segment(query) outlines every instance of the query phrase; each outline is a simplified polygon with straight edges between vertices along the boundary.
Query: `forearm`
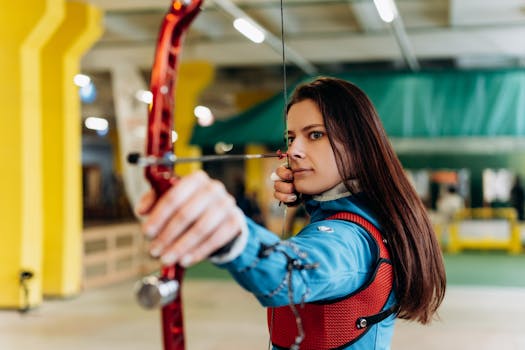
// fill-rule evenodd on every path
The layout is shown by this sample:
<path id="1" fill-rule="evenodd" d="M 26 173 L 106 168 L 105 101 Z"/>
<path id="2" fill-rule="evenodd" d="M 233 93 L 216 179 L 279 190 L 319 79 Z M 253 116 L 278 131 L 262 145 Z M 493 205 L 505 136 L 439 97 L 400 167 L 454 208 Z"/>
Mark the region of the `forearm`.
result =
<path id="1" fill-rule="evenodd" d="M 359 286 L 366 279 L 367 271 L 362 271 L 356 267 L 358 263 L 355 252 L 340 247 L 341 236 L 337 235 L 326 236 L 311 231 L 289 240 L 283 241 L 271 232 L 249 221 L 246 245 L 241 253 L 231 261 L 218 264 L 219 267 L 227 269 L 238 283 L 243 287 L 254 294 L 264 306 L 279 306 L 289 304 L 291 294 L 295 303 L 335 298 L 348 294 Z M 293 288 L 289 289 L 290 284 Z"/>

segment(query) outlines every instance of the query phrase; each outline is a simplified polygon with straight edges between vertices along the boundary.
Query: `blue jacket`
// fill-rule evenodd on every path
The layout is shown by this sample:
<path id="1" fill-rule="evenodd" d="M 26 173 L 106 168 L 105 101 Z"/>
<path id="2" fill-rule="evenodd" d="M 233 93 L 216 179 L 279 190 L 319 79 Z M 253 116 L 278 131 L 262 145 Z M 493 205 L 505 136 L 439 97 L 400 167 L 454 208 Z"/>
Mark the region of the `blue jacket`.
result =
<path id="1" fill-rule="evenodd" d="M 281 306 L 289 304 L 288 287 L 286 280 L 288 259 L 298 259 L 304 267 L 316 263 L 316 268 L 292 270 L 292 280 L 294 303 L 328 300 L 348 295 L 357 289 L 369 279 L 376 259 L 373 240 L 366 231 L 357 225 L 349 222 L 338 220 L 325 220 L 328 216 L 342 211 L 353 212 L 362 216 L 378 227 L 380 227 L 365 203 L 365 197 L 362 193 L 351 195 L 347 193 L 329 200 L 319 199 L 311 199 L 304 204 L 311 217 L 310 223 L 295 236 L 285 241 L 280 240 L 275 234 L 248 220 L 248 236 L 245 248 L 239 256 L 229 262 L 219 265 L 228 270 L 238 283 L 256 296 L 263 306 Z M 383 321 L 375 325 L 358 341 L 347 348 L 354 350 L 389 350 L 396 316 L 392 315 Z M 392 306 L 396 302 L 393 292 L 385 308 Z"/>

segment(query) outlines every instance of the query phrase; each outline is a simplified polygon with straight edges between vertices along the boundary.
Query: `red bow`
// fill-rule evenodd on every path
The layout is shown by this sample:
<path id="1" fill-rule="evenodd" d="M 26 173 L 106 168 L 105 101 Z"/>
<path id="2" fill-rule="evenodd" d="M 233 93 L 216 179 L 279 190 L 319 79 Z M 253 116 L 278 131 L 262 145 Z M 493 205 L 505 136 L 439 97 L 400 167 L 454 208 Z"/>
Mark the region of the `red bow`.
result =
<path id="1" fill-rule="evenodd" d="M 179 56 L 184 35 L 190 24 L 200 11 L 203 0 L 173 0 L 170 8 L 163 20 L 159 35 L 151 77 L 150 90 L 153 95 L 153 101 L 148 118 L 147 155 L 160 158 L 173 151 L 172 135 L 174 116 L 174 92 Z M 164 350 L 185 350 L 181 298 L 180 294 L 184 269 L 177 265 L 162 268 L 160 280 L 156 282 L 163 284 L 159 289 L 165 289 L 171 286 L 171 293 L 165 300 L 159 301 L 163 305 L 162 315 Z M 145 174 L 148 180 L 155 191 L 158 198 L 165 192 L 177 181 L 172 166 L 159 164 L 146 167 Z M 162 298 L 166 297 L 160 293 Z"/>

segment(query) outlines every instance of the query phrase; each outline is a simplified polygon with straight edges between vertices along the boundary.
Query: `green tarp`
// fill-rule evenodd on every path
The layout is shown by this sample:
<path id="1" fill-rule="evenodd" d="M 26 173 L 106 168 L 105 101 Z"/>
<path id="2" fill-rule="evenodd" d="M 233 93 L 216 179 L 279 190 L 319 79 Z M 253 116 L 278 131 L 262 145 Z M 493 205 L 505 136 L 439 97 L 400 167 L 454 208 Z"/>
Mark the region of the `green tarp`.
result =
<path id="1" fill-rule="evenodd" d="M 358 73 L 338 74 L 337 77 L 353 82 L 366 92 L 376 106 L 389 137 L 404 138 L 466 137 L 525 136 L 525 69 L 499 71 L 434 71 L 413 73 L 401 72 L 377 73 Z M 212 146 L 221 141 L 237 145 L 256 143 L 271 145 L 281 145 L 283 141 L 284 126 L 283 117 L 283 98 L 282 93 L 225 121 L 219 121 L 208 127 L 196 126 L 190 143 L 202 146 Z M 306 76 L 303 81 L 313 79 Z"/>

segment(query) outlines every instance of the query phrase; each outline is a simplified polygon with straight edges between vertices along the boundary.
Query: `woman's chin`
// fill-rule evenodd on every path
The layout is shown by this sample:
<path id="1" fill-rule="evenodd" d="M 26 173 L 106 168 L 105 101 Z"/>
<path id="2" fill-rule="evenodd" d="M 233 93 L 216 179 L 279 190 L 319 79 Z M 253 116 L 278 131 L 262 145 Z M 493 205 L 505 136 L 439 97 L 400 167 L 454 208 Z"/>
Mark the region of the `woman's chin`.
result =
<path id="1" fill-rule="evenodd" d="M 294 183 L 294 187 L 296 192 L 301 194 L 304 195 L 313 195 L 317 194 L 316 192 L 312 191 L 311 187 L 307 185 L 303 186 Z"/>

